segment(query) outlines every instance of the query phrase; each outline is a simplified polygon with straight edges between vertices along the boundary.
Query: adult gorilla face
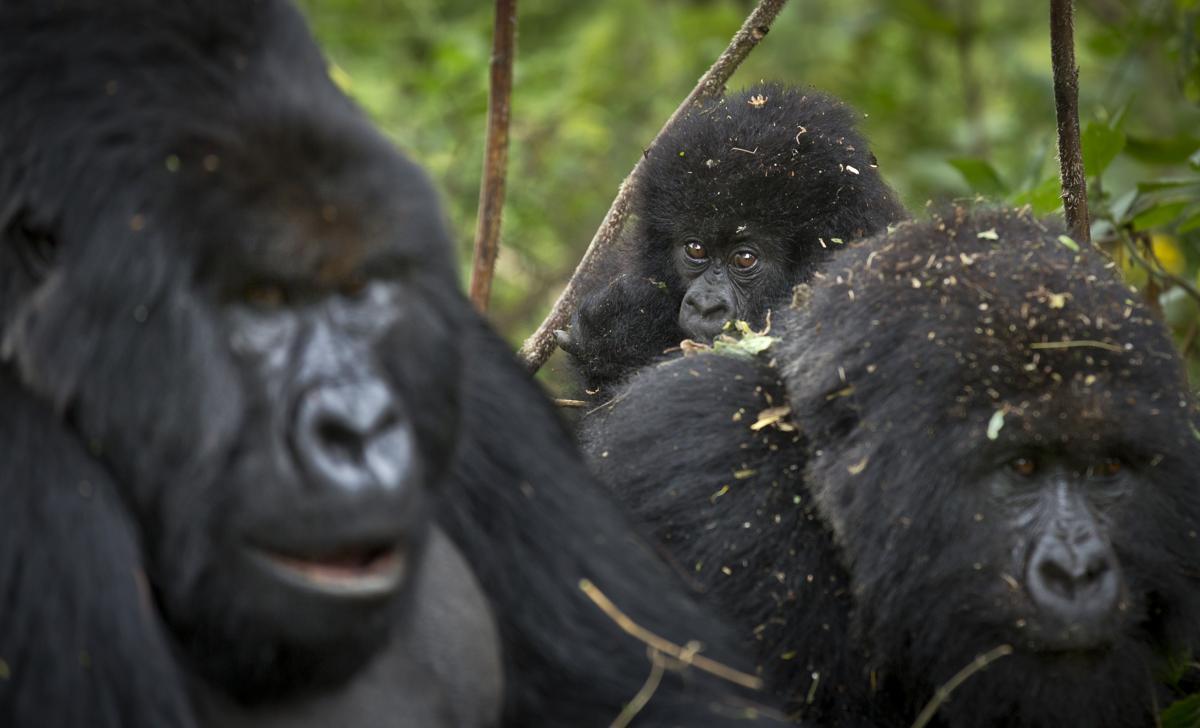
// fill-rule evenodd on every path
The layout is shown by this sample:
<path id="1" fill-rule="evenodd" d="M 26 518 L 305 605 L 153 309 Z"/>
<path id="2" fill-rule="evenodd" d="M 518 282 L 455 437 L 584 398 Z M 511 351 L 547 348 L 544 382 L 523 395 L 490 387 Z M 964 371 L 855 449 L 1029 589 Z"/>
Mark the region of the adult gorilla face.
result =
<path id="1" fill-rule="evenodd" d="M 239 695 L 268 696 L 277 686 L 339 680 L 362 664 L 386 635 L 419 559 L 428 518 L 422 496 L 449 462 L 456 423 L 458 361 L 443 283 L 454 277 L 434 195 L 421 172 L 395 154 L 330 83 L 296 85 L 293 79 L 324 76 L 324 65 L 297 16 L 276 3 L 231 15 L 261 14 L 255 35 L 223 24 L 221 2 L 206 11 L 148 2 L 142 8 L 78 13 L 48 7 L 24 41 L 42 52 L 4 54 L 3 78 L 25 80 L 9 94 L 17 108 L 41 88 L 55 88 L 72 111 L 53 124 L 18 115 L 14 123 L 26 138 L 20 150 L 0 144 L 0 153 L 24 158 L 18 179 L 0 179 L 5 242 L 0 267 L 4 358 L 16 364 L 25 386 L 55 403 L 117 480 L 143 527 L 150 584 L 171 629 L 202 674 Z M 286 59 L 312 67 L 301 74 L 263 49 L 299 48 Z M 61 68 L 99 60 L 92 73 L 55 77 Z M 199 64 L 188 50 L 204 43 L 213 38 L 208 61 Z M 136 17 L 166 29 L 147 38 Z M 153 79 L 142 75 L 148 56 L 157 59 Z M 103 37 L 103 55 L 89 46 Z"/>

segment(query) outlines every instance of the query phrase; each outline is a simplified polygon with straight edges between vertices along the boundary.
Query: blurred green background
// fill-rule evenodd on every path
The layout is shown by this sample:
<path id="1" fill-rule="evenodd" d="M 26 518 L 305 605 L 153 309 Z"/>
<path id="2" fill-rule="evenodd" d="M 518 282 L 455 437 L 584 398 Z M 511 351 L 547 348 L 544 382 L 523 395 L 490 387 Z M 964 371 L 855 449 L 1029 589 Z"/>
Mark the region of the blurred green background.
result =
<path id="1" fill-rule="evenodd" d="M 731 90 L 765 78 L 819 87 L 856 105 L 883 172 L 914 213 L 928 202 L 979 195 L 1033 205 L 1041 213 L 1059 208 L 1047 3 L 1000 0 L 791 0 L 768 36 L 732 78 Z M 754 4 L 749 0 L 520 0 L 508 191 L 490 318 L 516 344 L 534 330 L 569 276 L 624 178 L 667 117 L 727 43 Z M 1076 43 L 1094 232 L 1112 250 L 1142 294 L 1164 309 L 1199 376 L 1198 307 L 1181 282 L 1196 284 L 1200 252 L 1200 0 L 1079 0 L 1076 7 Z M 301 0 L 334 67 L 334 74 L 403 149 L 429 168 L 444 195 L 460 251 L 464 281 L 469 268 L 484 144 L 493 7 L 483 0 Z M 1149 275 L 1128 249 L 1173 274 L 1175 281 Z"/>

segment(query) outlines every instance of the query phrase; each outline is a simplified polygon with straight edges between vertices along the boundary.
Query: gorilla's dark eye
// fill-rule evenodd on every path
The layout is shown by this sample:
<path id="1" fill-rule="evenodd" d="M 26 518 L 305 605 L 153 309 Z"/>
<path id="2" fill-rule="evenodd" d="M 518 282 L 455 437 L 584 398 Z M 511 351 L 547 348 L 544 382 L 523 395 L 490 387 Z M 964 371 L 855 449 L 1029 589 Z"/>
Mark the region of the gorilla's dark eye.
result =
<path id="1" fill-rule="evenodd" d="M 1089 466 L 1087 473 L 1088 478 L 1111 478 L 1121 473 L 1124 465 L 1122 461 L 1117 458 L 1110 457 Z"/>
<path id="2" fill-rule="evenodd" d="M 1038 470 L 1036 461 L 1031 458 L 1023 457 L 1018 457 L 1009 462 L 1009 468 L 1020 477 L 1027 478 L 1034 476 Z"/>
<path id="3" fill-rule="evenodd" d="M 739 251 L 733 255 L 733 262 L 735 266 L 744 270 L 750 269 L 757 265 L 758 261 L 757 255 L 749 251 Z"/>
<path id="4" fill-rule="evenodd" d="M 287 301 L 287 294 L 282 286 L 274 283 L 261 282 L 248 285 L 242 293 L 242 300 L 249 305 L 259 308 L 277 308 L 284 305 Z"/>
<path id="5" fill-rule="evenodd" d="M 19 261 L 28 276 L 35 282 L 43 280 L 55 262 L 57 255 L 57 244 L 55 239 L 48 233 L 22 221 L 13 226 L 12 233 Z"/>
<path id="6" fill-rule="evenodd" d="M 690 258 L 697 261 L 706 260 L 708 256 L 705 248 L 699 241 L 690 241 L 685 244 L 684 249 L 686 255 Z"/>

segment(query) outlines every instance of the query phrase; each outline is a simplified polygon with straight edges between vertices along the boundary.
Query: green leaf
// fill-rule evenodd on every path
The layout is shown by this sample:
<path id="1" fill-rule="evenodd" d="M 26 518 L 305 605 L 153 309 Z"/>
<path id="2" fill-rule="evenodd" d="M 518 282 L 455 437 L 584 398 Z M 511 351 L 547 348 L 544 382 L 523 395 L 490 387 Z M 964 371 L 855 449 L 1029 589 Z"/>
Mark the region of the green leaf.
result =
<path id="1" fill-rule="evenodd" d="M 771 336 L 758 334 L 747 336 L 739 340 L 726 336 L 720 337 L 714 341 L 713 346 L 714 352 L 739 356 L 752 357 L 770 348 L 779 339 Z"/>
<path id="2" fill-rule="evenodd" d="M 1010 201 L 1018 206 L 1030 203 L 1036 215 L 1045 215 L 1062 208 L 1061 191 L 1060 184 L 1056 175 L 1045 180 L 1034 189 L 1022 192 L 1014 196 Z"/>
<path id="3" fill-rule="evenodd" d="M 1067 235 L 1059 235 L 1057 239 L 1060 244 L 1075 252 L 1079 252 L 1080 248 L 1077 242 Z"/>
<path id="4" fill-rule="evenodd" d="M 1193 694 L 1174 703 L 1166 708 L 1161 715 L 1161 728 L 1197 728 L 1200 724 L 1200 694 Z"/>
<path id="5" fill-rule="evenodd" d="M 1127 137 L 1121 128 L 1114 128 L 1105 123 L 1093 121 L 1088 123 L 1083 132 L 1081 141 L 1085 175 L 1089 177 L 1101 176 L 1108 167 L 1125 146 Z"/>
<path id="6" fill-rule="evenodd" d="M 1138 192 L 1145 193 L 1167 190 L 1172 190 L 1185 189 L 1191 187 L 1200 187 L 1200 178 L 1162 178 L 1164 179 L 1153 180 L 1137 183 Z"/>
<path id="7" fill-rule="evenodd" d="M 1139 191 L 1135 188 L 1114 199 L 1109 206 L 1109 211 L 1113 218 L 1119 223 L 1124 222 L 1126 217 L 1130 212 L 1139 198 Z"/>
<path id="8" fill-rule="evenodd" d="M 1200 153 L 1200 137 L 1187 134 L 1170 137 L 1144 137 L 1128 134 L 1124 153 L 1140 162 L 1152 165 L 1177 165 L 1194 153 Z"/>
<path id="9" fill-rule="evenodd" d="M 1178 226 L 1175 231 L 1181 235 L 1196 229 L 1200 228 L 1200 207 L 1192 210 Z"/>
<path id="10" fill-rule="evenodd" d="M 726 331 L 732 330 L 740 334 L 740 338 L 730 333 L 723 333 L 717 336 L 713 343 L 712 348 L 714 352 L 742 357 L 752 357 L 770 348 L 779 338 L 767 335 L 770 326 L 766 327 L 762 332 L 754 331 L 746 321 L 737 320 L 726 324 Z"/>
<path id="11" fill-rule="evenodd" d="M 1175 221 L 1189 204 L 1187 200 L 1173 201 L 1159 202 L 1140 212 L 1134 218 L 1132 223 L 1135 230 L 1139 231 L 1166 226 Z"/>
<path id="12" fill-rule="evenodd" d="M 1008 187 L 993 166 L 985 160 L 976 158 L 954 158 L 946 161 L 959 172 L 972 190 L 986 196 L 994 197 L 1005 196 L 1008 192 Z"/>

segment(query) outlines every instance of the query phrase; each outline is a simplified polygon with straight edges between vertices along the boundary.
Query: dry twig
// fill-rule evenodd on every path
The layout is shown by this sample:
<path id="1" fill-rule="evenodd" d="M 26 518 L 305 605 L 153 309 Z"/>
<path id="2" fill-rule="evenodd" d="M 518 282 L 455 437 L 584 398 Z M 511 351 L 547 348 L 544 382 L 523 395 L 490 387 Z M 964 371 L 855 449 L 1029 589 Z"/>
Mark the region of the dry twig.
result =
<path id="1" fill-rule="evenodd" d="M 914 722 L 912 728 L 923 728 L 931 721 L 942 704 L 949 698 L 951 693 L 973 675 L 997 660 L 1012 654 L 1014 650 L 1012 646 L 1005 644 L 992 649 L 986 653 L 978 656 L 943 685 L 936 690 L 934 696 L 927 704 Z"/>
<path id="2" fill-rule="evenodd" d="M 490 87 L 485 160 L 478 209 L 470 293 L 471 300 L 480 312 L 487 311 L 498 248 L 505 192 L 507 161 L 508 153 L 513 61 L 515 53 L 516 13 L 517 0 L 496 0 L 493 45 L 490 67 Z"/>
<path id="3" fill-rule="evenodd" d="M 1066 340 L 1062 341 L 1038 342 L 1030 344 L 1030 349 L 1040 350 L 1081 348 L 1098 348 L 1118 353 L 1124 352 L 1122 347 L 1107 342 L 1092 340 Z"/>
<path id="4" fill-rule="evenodd" d="M 529 371 L 536 372 L 555 350 L 553 331 L 564 327 L 579 302 L 582 283 L 599 260 L 600 254 L 618 239 L 628 216 L 631 199 L 637 186 L 642 164 L 641 159 L 621 184 L 617 195 L 569 281 L 552 308 L 550 313 L 538 328 L 522 345 L 518 355 Z M 655 141 L 674 125 L 675 121 L 702 101 L 722 95 L 727 81 L 743 60 L 766 34 L 787 0 L 760 0 L 734 36 L 726 49 L 702 77 L 655 137 Z"/>
<path id="5" fill-rule="evenodd" d="M 1073 0 L 1050 0 L 1051 45 L 1062 195 L 1067 223 L 1075 240 L 1089 243 L 1090 235 L 1086 180 L 1082 156 L 1078 110 L 1078 69 L 1075 62 L 1073 31 Z"/>
<path id="6" fill-rule="evenodd" d="M 660 652 L 648 646 L 647 650 L 648 656 L 651 661 L 651 671 L 641 689 L 612 722 L 608 728 L 626 728 L 647 704 L 660 684 L 666 665 L 665 660 Z"/>
<path id="7" fill-rule="evenodd" d="M 721 663 L 698 654 L 698 645 L 690 642 L 688 646 L 680 646 L 640 626 L 618 608 L 594 583 L 587 579 L 582 579 L 579 585 L 581 590 L 615 623 L 624 631 L 656 651 L 685 665 L 689 665 L 732 683 L 754 690 L 761 689 L 763 681 L 758 677 L 741 672 Z"/>

